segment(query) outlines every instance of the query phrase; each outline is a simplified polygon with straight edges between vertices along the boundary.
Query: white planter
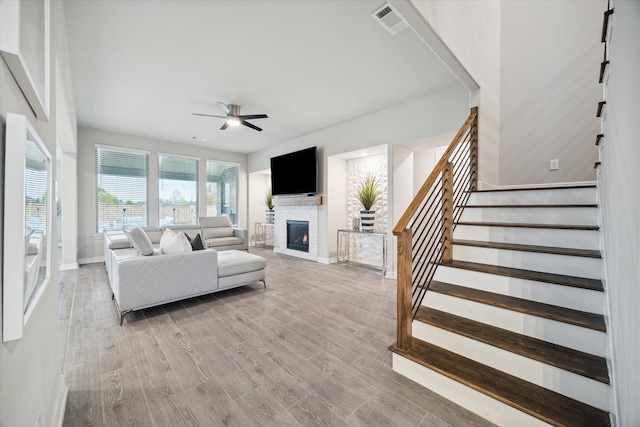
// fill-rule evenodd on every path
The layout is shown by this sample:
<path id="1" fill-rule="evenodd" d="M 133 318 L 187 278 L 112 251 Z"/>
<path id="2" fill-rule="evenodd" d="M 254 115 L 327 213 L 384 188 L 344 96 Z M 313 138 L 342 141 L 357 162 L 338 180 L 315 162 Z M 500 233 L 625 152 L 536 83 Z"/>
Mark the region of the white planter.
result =
<path id="1" fill-rule="evenodd" d="M 266 222 L 269 224 L 274 224 L 275 211 L 267 209 L 266 212 Z"/>
<path id="2" fill-rule="evenodd" d="M 360 228 L 362 231 L 373 232 L 374 228 L 375 210 L 360 210 Z"/>

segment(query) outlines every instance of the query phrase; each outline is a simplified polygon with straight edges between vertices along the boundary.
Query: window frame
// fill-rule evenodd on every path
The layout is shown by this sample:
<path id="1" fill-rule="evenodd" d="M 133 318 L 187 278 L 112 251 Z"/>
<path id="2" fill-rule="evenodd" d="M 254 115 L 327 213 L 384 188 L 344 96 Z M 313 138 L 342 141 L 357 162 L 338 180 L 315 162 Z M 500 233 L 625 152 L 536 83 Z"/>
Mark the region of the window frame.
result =
<path id="1" fill-rule="evenodd" d="M 193 160 L 196 162 L 195 180 L 196 185 L 195 194 L 195 218 L 193 223 L 184 223 L 172 224 L 175 225 L 197 225 L 200 214 L 200 188 L 201 184 L 200 173 L 201 173 L 200 166 L 202 158 L 200 157 L 184 155 L 162 152 L 158 152 L 156 157 L 157 163 L 157 175 L 158 195 L 157 199 L 158 215 L 158 226 L 169 225 L 171 224 L 162 224 L 161 206 L 160 203 L 161 199 L 160 192 L 161 184 L 160 182 L 162 178 L 160 162 L 160 157 L 168 157 L 180 159 Z"/>
<path id="2" fill-rule="evenodd" d="M 116 227 L 106 227 L 100 230 L 100 213 L 98 197 L 98 150 L 107 150 L 115 152 L 141 155 L 145 155 L 146 165 L 145 187 L 146 198 L 145 202 L 146 206 L 145 221 L 145 225 L 149 226 L 150 210 L 150 162 L 151 152 L 149 151 L 125 147 L 99 144 L 94 144 L 94 180 L 95 220 L 95 225 L 94 230 L 97 236 L 102 236 L 105 229 L 119 229 Z"/>
<path id="3" fill-rule="evenodd" d="M 205 186 L 205 194 L 208 201 L 208 191 L 207 186 L 209 183 L 208 178 L 207 171 L 206 167 L 209 162 L 226 165 L 228 165 L 231 167 L 235 167 L 236 172 L 235 187 L 235 210 L 233 218 L 229 215 L 233 226 L 238 226 L 239 220 L 240 188 L 240 163 L 228 161 L 217 160 L 209 158 L 205 158 L 204 182 Z M 207 210 L 209 205 L 207 203 L 205 206 L 205 210 Z"/>

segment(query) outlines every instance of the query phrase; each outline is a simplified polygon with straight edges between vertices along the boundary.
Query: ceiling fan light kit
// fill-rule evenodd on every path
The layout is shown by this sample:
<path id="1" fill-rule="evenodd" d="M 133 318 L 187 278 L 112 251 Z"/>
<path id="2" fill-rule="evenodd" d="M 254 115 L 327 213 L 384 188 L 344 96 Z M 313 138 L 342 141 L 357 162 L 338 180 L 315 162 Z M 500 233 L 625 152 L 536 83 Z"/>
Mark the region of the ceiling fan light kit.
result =
<path id="1" fill-rule="evenodd" d="M 226 118 L 225 122 L 219 130 L 225 130 L 228 126 L 235 127 L 242 125 L 258 131 L 262 131 L 262 129 L 246 121 L 255 119 L 268 118 L 267 114 L 262 114 L 240 115 L 240 106 L 233 104 L 225 104 L 219 101 L 218 103 L 226 116 L 213 115 L 200 113 L 191 113 L 194 115 L 219 118 Z"/>

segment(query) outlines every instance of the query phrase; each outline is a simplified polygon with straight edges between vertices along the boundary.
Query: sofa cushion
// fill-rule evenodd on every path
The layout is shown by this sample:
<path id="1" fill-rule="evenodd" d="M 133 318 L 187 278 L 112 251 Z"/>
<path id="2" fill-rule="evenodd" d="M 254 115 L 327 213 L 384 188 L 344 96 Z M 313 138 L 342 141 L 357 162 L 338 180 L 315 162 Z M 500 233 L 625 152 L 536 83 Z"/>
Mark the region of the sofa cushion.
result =
<path id="1" fill-rule="evenodd" d="M 220 238 L 205 239 L 203 244 L 207 247 L 211 247 L 213 248 L 225 246 L 239 245 L 243 245 L 243 239 L 236 237 L 224 237 Z"/>
<path id="2" fill-rule="evenodd" d="M 142 227 L 143 229 L 147 234 L 150 240 L 155 244 L 159 244 L 161 238 L 163 233 L 163 229 L 159 227 L 153 226 L 149 226 L 145 227 Z"/>
<path id="3" fill-rule="evenodd" d="M 217 238 L 234 237 L 233 227 L 216 227 L 214 228 L 202 228 L 203 236 L 206 239 Z"/>
<path id="4" fill-rule="evenodd" d="M 153 255 L 154 251 L 153 245 L 146 233 L 142 228 L 138 227 L 124 227 L 123 230 L 128 240 L 134 248 L 136 248 L 140 254 L 144 256 L 148 256 Z"/>
<path id="5" fill-rule="evenodd" d="M 201 228 L 208 228 L 227 227 L 231 227 L 232 225 L 229 217 L 225 216 L 216 216 L 212 217 L 199 217 L 199 224 Z"/>
<path id="6" fill-rule="evenodd" d="M 130 248 L 131 246 L 128 239 L 127 240 L 126 235 L 123 234 L 122 236 L 112 237 L 110 237 L 110 242 L 108 248 L 111 249 L 123 249 Z"/>
<path id="7" fill-rule="evenodd" d="M 33 234 L 33 230 L 31 228 L 27 227 L 25 229 L 24 236 L 25 248 L 25 252 L 28 256 L 29 255 L 28 250 L 29 245 L 31 236 Z"/>
<path id="8" fill-rule="evenodd" d="M 160 248 L 164 254 L 175 253 L 188 252 L 192 251 L 191 245 L 183 232 L 181 231 L 177 233 L 170 229 L 166 229 L 160 241 Z"/>
<path id="9" fill-rule="evenodd" d="M 234 250 L 227 250 L 229 251 L 218 252 L 218 277 L 225 277 L 249 272 L 254 271 L 266 269 L 266 259 L 260 256 L 242 251 Z"/>

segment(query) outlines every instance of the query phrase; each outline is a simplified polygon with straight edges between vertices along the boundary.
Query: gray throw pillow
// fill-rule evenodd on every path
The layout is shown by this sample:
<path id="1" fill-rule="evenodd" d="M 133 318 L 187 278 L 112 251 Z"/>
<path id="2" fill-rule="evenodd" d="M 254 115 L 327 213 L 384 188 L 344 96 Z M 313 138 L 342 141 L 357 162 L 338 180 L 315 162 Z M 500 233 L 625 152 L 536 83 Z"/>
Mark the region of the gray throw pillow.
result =
<path id="1" fill-rule="evenodd" d="M 144 256 L 149 256 L 154 254 L 154 249 L 153 245 L 151 241 L 144 230 L 139 227 L 135 227 L 131 228 L 125 227 L 123 230 L 128 240 L 135 249 L 137 249 L 140 254 Z"/>

